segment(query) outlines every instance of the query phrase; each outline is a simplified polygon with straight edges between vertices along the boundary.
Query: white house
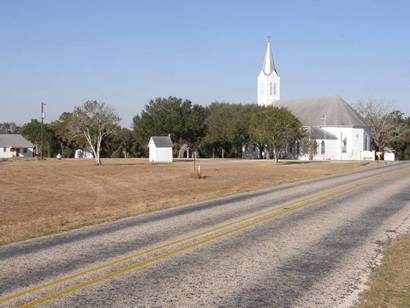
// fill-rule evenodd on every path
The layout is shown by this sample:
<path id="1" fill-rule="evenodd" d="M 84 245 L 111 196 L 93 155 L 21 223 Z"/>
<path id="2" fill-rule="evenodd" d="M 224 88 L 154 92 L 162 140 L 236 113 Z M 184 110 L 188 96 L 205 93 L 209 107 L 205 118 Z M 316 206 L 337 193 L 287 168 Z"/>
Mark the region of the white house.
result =
<path id="1" fill-rule="evenodd" d="M 34 157 L 34 145 L 22 136 L 18 134 L 0 134 L 0 158 L 24 157 Z"/>
<path id="2" fill-rule="evenodd" d="M 173 146 L 170 136 L 152 136 L 149 141 L 148 145 L 149 149 L 149 161 L 155 163 L 159 162 L 160 163 L 171 163 L 173 160 L 172 148 Z"/>
<path id="3" fill-rule="evenodd" d="M 287 100 L 280 100 L 280 80 L 276 69 L 273 60 L 270 42 L 268 42 L 262 69 L 257 78 L 258 105 L 265 106 L 269 106 L 284 107 L 291 111 L 301 122 L 318 145 L 316 154 L 312 159 L 319 160 L 355 160 L 374 159 L 375 154 L 374 151 L 370 151 L 370 128 L 366 125 L 358 114 L 348 103 L 338 96 L 332 96 Z M 291 145 L 287 150 L 284 156 L 289 158 L 306 159 L 310 159 L 306 153 L 301 153 L 301 145 Z"/>

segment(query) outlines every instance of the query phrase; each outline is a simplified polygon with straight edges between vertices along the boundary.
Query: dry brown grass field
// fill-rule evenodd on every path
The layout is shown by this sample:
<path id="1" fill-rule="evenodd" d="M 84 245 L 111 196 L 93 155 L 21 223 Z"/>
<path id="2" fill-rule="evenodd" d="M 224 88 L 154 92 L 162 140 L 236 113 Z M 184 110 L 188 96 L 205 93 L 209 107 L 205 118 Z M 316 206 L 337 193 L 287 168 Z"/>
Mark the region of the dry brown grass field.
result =
<path id="1" fill-rule="evenodd" d="M 410 234 L 404 234 L 399 240 L 392 243 L 386 250 L 381 265 L 371 274 L 369 285 L 370 289 L 363 294 L 363 302 L 357 307 L 361 308 L 382 307 L 410 307 Z"/>
<path id="2" fill-rule="evenodd" d="M 183 204 L 191 203 L 309 178 L 340 173 L 362 168 L 371 168 L 376 163 L 351 162 L 335 162 L 282 164 L 274 165 L 268 161 L 212 160 L 199 160 L 204 178 L 200 179 L 192 177 L 193 163 L 185 161 L 171 164 L 150 165 L 147 161 L 134 159 L 109 159 L 102 162 L 103 166 L 98 167 L 90 160 L 0 161 L 0 245 L 102 222 L 112 221 L 117 219 Z"/>

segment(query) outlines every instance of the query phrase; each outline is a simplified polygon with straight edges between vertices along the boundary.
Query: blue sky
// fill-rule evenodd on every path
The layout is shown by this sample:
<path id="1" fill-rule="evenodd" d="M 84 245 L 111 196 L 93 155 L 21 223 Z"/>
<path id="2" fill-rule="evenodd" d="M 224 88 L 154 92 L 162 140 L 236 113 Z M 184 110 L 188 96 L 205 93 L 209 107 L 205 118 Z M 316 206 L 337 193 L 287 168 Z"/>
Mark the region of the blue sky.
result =
<path id="1" fill-rule="evenodd" d="M 64 111 L 72 111 L 74 107 L 89 99 L 96 99 L 112 105 L 120 115 L 124 126 L 130 126 L 134 115 L 138 114 L 151 98 L 171 95 L 191 99 L 194 103 L 207 104 L 213 101 L 256 102 L 256 77 L 261 67 L 267 38 L 270 34 L 275 61 L 281 78 L 281 94 L 283 99 L 332 95 L 340 95 L 350 103 L 369 97 L 389 100 L 400 110 L 410 115 L 410 1 L 308 1 L 119 1 L 11 1 L 0 0 L 0 121 L 14 121 L 21 124 L 39 116 L 40 101 L 46 102 L 47 122 L 54 120 Z"/>

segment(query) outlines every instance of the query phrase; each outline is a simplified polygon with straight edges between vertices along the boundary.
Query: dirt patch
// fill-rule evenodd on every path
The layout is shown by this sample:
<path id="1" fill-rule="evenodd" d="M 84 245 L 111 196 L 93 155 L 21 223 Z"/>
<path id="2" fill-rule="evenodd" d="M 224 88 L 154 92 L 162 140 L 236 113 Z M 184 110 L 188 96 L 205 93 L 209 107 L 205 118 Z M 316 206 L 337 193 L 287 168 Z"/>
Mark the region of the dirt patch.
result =
<path id="1" fill-rule="evenodd" d="M 112 159 L 104 161 L 101 167 L 94 165 L 93 161 L 82 160 L 10 161 L 0 163 L 0 171 L 2 175 L 0 179 L 0 244 L 4 244 L 92 224 L 104 222 L 170 207 L 253 190 L 260 188 L 309 178 L 346 172 L 356 169 L 373 167 L 376 163 L 364 166 L 360 163 L 326 162 L 302 164 L 281 164 L 275 165 L 267 161 L 220 160 L 202 160 L 196 163 L 201 165 L 201 179 L 193 178 L 193 163 L 188 161 L 169 164 L 152 165 L 143 160 L 129 159 Z"/>

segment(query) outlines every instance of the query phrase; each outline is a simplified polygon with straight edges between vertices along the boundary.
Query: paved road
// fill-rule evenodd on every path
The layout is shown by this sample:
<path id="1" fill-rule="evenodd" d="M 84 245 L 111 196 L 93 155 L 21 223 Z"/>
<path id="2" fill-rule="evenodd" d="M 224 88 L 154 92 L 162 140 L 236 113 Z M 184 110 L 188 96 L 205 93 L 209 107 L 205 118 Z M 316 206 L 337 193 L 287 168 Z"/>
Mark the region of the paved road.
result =
<path id="1" fill-rule="evenodd" d="M 265 306 L 276 307 L 349 305 L 369 266 L 377 256 L 383 243 L 392 235 L 407 228 L 410 218 L 410 163 L 398 163 L 375 169 L 364 169 L 358 172 L 306 181 L 203 203 L 176 208 L 120 221 L 115 223 L 96 226 L 8 246 L 0 247 L 0 306 L 33 305 L 56 307 L 145 306 L 172 306 L 185 307 L 208 306 L 246 307 Z"/>

